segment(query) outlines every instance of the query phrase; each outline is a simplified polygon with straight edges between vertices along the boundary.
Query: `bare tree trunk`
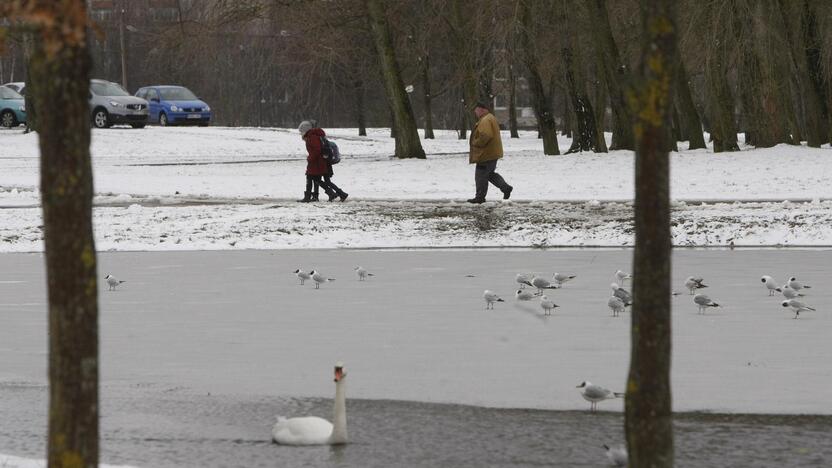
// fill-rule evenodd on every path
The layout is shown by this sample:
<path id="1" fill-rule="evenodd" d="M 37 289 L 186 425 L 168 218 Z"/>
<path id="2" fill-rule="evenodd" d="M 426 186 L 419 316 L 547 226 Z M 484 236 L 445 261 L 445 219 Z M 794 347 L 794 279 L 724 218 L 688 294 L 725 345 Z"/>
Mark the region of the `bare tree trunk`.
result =
<path id="1" fill-rule="evenodd" d="M 421 69 L 421 75 L 423 87 L 423 101 L 425 117 L 424 139 L 435 139 L 434 131 L 432 121 L 432 99 L 430 77 L 430 55 L 425 55 Z"/>
<path id="2" fill-rule="evenodd" d="M 358 136 L 367 136 L 366 127 L 366 111 L 364 89 L 364 84 L 362 79 L 355 79 L 353 82 L 353 87 L 356 101 L 355 114 L 356 121 L 358 128 Z"/>
<path id="3" fill-rule="evenodd" d="M 466 104 L 465 91 L 463 86 L 460 102 L 460 106 L 458 140 L 467 140 L 467 133 L 469 126 L 469 112 L 468 108 Z"/>
<path id="4" fill-rule="evenodd" d="M 805 0 L 802 5 L 803 11 L 801 18 L 801 30 L 803 34 L 805 46 L 805 54 L 809 76 L 815 93 L 819 98 L 818 106 L 820 107 L 822 118 L 821 143 L 828 143 L 832 138 L 832 130 L 829 126 L 832 121 L 832 116 L 830 112 L 832 105 L 825 87 L 823 71 L 821 64 L 821 41 L 819 37 L 817 12 L 814 4 L 810 4 L 810 0 Z"/>
<path id="5" fill-rule="evenodd" d="M 509 110 L 509 122 L 510 138 L 519 138 L 516 103 L 516 77 L 513 64 L 508 64 L 508 71 L 509 100 L 508 104 Z"/>
<path id="6" fill-rule="evenodd" d="M 399 66 L 397 62 L 383 2 L 379 0 L 365 0 L 369 16 L 371 28 L 381 66 L 386 93 L 393 113 L 396 131 L 395 142 L 395 155 L 399 158 L 417 158 L 424 159 L 426 155 L 421 145 L 415 120 L 410 102 L 404 88 Z"/>
<path id="7" fill-rule="evenodd" d="M 589 8 L 590 22 L 593 29 L 593 43 L 597 54 L 601 57 L 603 77 L 608 89 L 613 117 L 613 136 L 610 150 L 624 149 L 635 150 L 635 139 L 632 129 L 632 116 L 624 95 L 625 85 L 629 72 L 625 63 L 621 58 L 612 31 L 606 6 L 606 0 L 589 0 L 584 3 Z"/>
<path id="8" fill-rule="evenodd" d="M 587 151 L 599 152 L 597 146 L 597 135 L 596 122 L 591 102 L 587 96 L 585 84 L 580 71 L 580 65 L 575 66 L 572 52 L 569 47 L 563 47 L 562 52 L 567 84 L 577 123 L 577 131 L 574 135 L 571 146 L 565 154 Z M 576 79 L 576 74 L 582 77 Z"/>
<path id="9" fill-rule="evenodd" d="M 713 140 L 713 152 L 739 151 L 737 140 L 737 129 L 734 116 L 734 110 L 735 104 L 726 75 L 724 50 L 718 50 L 709 53 L 705 70 L 708 90 L 707 94 L 709 105 L 711 128 L 711 136 Z"/>
<path id="10" fill-rule="evenodd" d="M 675 107 L 678 112 L 679 116 L 680 131 L 689 142 L 689 149 L 707 148 L 704 138 L 701 121 L 690 92 L 686 70 L 683 62 L 680 57 L 677 71 L 675 85 Z"/>
<path id="11" fill-rule="evenodd" d="M 87 18 L 84 0 L 31 0 L 39 16 L 27 87 L 31 87 L 40 119 L 38 135 L 41 152 L 40 181 L 43 216 L 49 308 L 49 372 L 50 388 L 49 411 L 48 461 L 50 467 L 97 467 L 99 455 L 98 384 L 98 310 L 96 256 L 92 226 L 92 179 L 88 98 L 91 61 L 87 46 Z"/>
<path id="12" fill-rule="evenodd" d="M 521 46 L 524 52 L 524 59 L 528 73 L 529 86 L 532 93 L 533 105 L 543 141 L 545 155 L 556 155 L 560 154 L 557 142 L 555 122 L 550 98 L 546 92 L 539 70 L 538 60 L 535 54 L 535 48 L 531 36 L 531 13 L 527 0 L 520 0 L 520 19 L 519 32 Z"/>
<path id="13" fill-rule="evenodd" d="M 674 462 L 670 368 L 671 364 L 671 257 L 669 156 L 666 149 L 672 110 L 673 84 L 676 80 L 674 67 L 678 64 L 674 10 L 675 0 L 641 0 L 644 39 L 640 69 L 640 81 L 632 92 L 633 114 L 636 118 L 634 130 L 637 140 L 635 178 L 635 235 L 631 356 L 625 403 L 625 420 L 630 466 L 649 468 L 670 468 Z"/>

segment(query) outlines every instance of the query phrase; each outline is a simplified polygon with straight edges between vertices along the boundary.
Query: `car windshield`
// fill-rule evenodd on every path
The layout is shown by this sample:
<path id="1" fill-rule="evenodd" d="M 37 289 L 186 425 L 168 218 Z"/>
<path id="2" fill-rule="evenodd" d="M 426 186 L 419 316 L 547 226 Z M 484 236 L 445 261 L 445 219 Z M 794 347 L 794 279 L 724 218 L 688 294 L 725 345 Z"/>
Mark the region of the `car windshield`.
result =
<path id="1" fill-rule="evenodd" d="M 196 95 L 186 88 L 176 87 L 178 88 L 160 88 L 161 99 L 166 101 L 189 100 L 196 100 L 198 99 Z"/>
<path id="2" fill-rule="evenodd" d="M 101 96 L 130 96 L 122 87 L 117 84 L 109 82 L 91 82 L 91 89 L 94 94 Z"/>
<path id="3" fill-rule="evenodd" d="M 14 90 L 8 87 L 4 86 L 0 86 L 0 99 L 23 99 L 23 96 L 18 93 Z"/>

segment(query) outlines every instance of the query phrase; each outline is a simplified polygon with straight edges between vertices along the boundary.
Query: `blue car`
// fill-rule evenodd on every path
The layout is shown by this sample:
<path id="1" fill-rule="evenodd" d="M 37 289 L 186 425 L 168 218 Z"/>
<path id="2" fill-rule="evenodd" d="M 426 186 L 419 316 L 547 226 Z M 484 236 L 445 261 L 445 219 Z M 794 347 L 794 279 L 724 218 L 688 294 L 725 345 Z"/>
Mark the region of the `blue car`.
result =
<path id="1" fill-rule="evenodd" d="M 0 126 L 7 128 L 16 127 L 26 122 L 25 102 L 24 97 L 11 88 L 4 86 L 0 86 Z"/>
<path id="2" fill-rule="evenodd" d="M 202 126 L 208 126 L 212 119 L 212 113 L 210 107 L 187 88 L 180 86 L 159 85 L 143 87 L 138 90 L 135 95 L 140 98 L 147 100 L 149 104 L 149 122 L 157 122 L 162 126 L 185 124 L 194 124 Z"/>

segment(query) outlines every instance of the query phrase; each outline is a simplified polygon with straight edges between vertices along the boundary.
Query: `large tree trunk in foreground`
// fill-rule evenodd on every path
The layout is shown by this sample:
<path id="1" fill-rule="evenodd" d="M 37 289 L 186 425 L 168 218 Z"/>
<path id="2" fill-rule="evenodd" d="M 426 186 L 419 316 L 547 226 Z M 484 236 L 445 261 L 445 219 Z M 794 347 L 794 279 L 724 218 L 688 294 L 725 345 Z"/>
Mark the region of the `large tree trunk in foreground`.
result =
<path id="1" fill-rule="evenodd" d="M 388 100 L 392 110 L 395 128 L 395 156 L 399 158 L 419 158 L 424 159 L 426 156 L 420 141 L 413 111 L 402 81 L 400 69 L 395 57 L 395 53 L 383 2 L 379 0 L 366 0 L 366 4 L 375 45 L 381 66 L 384 84 Z"/>
<path id="2" fill-rule="evenodd" d="M 84 0 L 34 0 L 38 12 L 36 37 L 29 78 L 39 119 L 38 134 L 41 152 L 41 185 L 49 308 L 49 378 L 50 382 L 48 456 L 49 467 L 97 467 L 99 454 L 98 391 L 98 312 L 96 258 L 92 226 L 92 174 L 89 148 L 90 138 L 88 98 L 91 61 L 86 42 L 87 20 Z"/>
<path id="3" fill-rule="evenodd" d="M 632 93 L 633 113 L 637 118 L 634 129 L 637 140 L 635 178 L 635 235 L 632 326 L 631 335 L 631 360 L 626 392 L 625 420 L 630 466 L 644 468 L 672 467 L 674 459 L 670 372 L 671 362 L 671 257 L 669 156 L 666 150 L 672 111 L 673 85 L 675 81 L 675 68 L 678 63 L 673 0 L 642 0 L 643 44 L 639 81 Z"/>
<path id="4" fill-rule="evenodd" d="M 538 60 L 535 54 L 535 48 L 531 36 L 531 12 L 527 0 L 520 0 L 520 23 L 518 27 L 521 46 L 524 53 L 524 61 L 528 72 L 527 79 L 532 94 L 533 106 L 537 119 L 540 132 L 543 140 L 544 154 L 549 155 L 556 155 L 560 154 L 557 141 L 555 120 L 550 97 L 546 91 L 539 69 Z"/>

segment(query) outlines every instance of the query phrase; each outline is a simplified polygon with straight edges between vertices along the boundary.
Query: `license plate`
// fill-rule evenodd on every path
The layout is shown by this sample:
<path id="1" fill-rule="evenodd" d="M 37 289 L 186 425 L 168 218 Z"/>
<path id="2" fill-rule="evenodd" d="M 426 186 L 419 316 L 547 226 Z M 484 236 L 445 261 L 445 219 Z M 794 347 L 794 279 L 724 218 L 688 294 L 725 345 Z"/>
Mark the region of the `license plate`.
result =
<path id="1" fill-rule="evenodd" d="M 201 114 L 188 114 L 187 118 L 190 119 L 197 119 L 201 118 Z"/>

